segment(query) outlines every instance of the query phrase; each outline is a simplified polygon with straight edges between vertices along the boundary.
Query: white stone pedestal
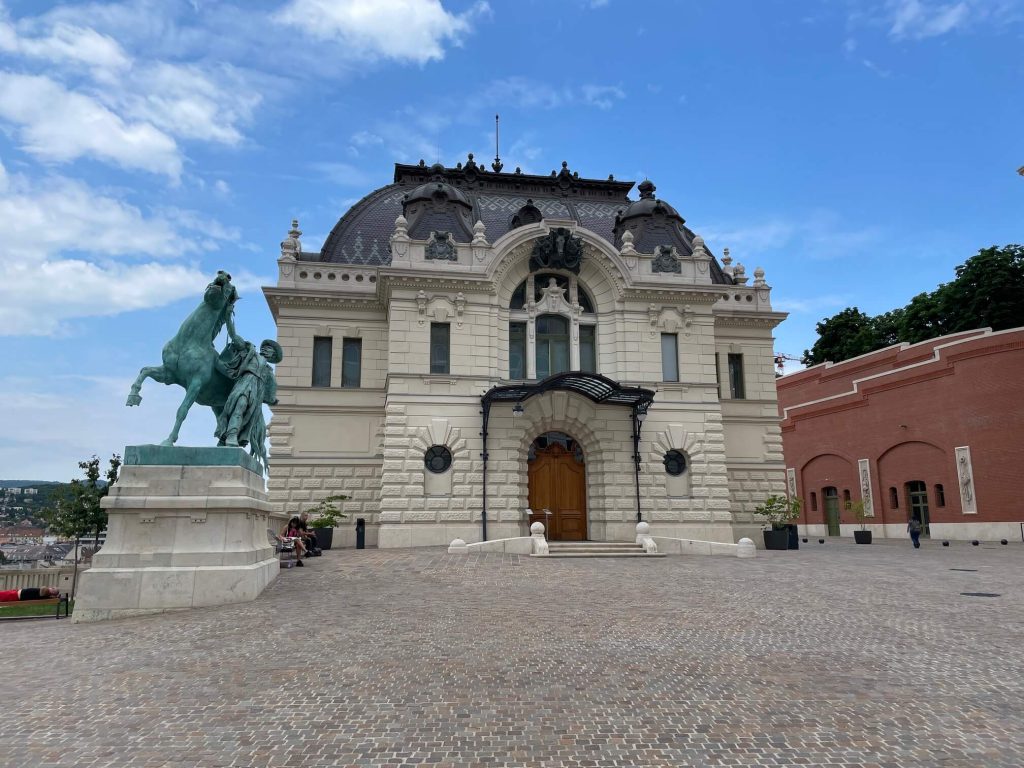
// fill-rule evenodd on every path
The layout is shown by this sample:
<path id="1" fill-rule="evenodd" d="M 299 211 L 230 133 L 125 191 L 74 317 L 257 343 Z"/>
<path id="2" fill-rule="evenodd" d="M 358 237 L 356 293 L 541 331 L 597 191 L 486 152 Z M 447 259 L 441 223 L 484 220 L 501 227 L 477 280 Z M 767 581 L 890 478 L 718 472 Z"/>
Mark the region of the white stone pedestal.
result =
<path id="1" fill-rule="evenodd" d="M 239 448 L 166 448 L 158 446 L 128 446 L 120 478 L 102 504 L 109 515 L 107 541 L 93 559 L 93 567 L 80 575 L 73 620 L 77 623 L 181 609 L 253 601 L 279 573 L 279 563 L 266 529 L 278 530 L 282 524 L 268 500 L 262 475 L 253 470 L 248 456 Z M 176 459 L 194 464 L 171 464 Z"/>

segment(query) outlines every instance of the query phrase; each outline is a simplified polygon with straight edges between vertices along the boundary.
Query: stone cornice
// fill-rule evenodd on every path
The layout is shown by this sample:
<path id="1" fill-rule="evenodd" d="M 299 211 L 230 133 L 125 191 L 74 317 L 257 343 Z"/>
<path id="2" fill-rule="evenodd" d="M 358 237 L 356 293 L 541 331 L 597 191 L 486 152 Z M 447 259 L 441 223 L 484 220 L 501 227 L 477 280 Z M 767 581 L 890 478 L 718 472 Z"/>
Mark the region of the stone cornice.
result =
<path id="1" fill-rule="evenodd" d="M 745 327 L 774 328 L 787 318 L 789 313 L 773 312 L 743 313 L 723 313 L 715 312 L 714 317 L 716 326 L 727 327 Z"/>
<path id="2" fill-rule="evenodd" d="M 398 287 L 417 289 L 429 289 L 441 291 L 455 291 L 494 294 L 494 286 L 490 279 L 482 275 L 475 275 L 463 273 L 427 274 L 421 271 L 403 270 L 390 268 L 380 270 L 380 280 L 387 291 Z"/>
<path id="3" fill-rule="evenodd" d="M 306 309 L 358 309 L 384 312 L 385 305 L 376 294 L 343 294 L 306 291 L 268 287 L 264 287 L 263 291 L 275 321 L 278 319 L 279 309 L 283 307 Z"/>
<path id="4" fill-rule="evenodd" d="M 661 301 L 678 302 L 683 301 L 691 303 L 712 305 L 720 299 L 723 291 L 710 289 L 703 290 L 692 286 L 664 286 L 657 289 L 647 287 L 627 289 L 623 297 L 624 301 L 637 301 L 652 302 Z"/>

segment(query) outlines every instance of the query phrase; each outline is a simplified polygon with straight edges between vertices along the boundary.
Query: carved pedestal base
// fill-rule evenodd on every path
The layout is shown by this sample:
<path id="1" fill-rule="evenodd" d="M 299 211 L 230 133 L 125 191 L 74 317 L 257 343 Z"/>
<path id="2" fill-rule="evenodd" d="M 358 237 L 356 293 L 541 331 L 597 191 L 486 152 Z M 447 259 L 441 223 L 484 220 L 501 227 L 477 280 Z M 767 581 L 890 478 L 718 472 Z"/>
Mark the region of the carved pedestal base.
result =
<path id="1" fill-rule="evenodd" d="M 279 564 L 266 530 L 281 528 L 281 519 L 273 515 L 261 475 L 254 471 L 244 450 L 237 448 L 169 448 L 157 446 L 128 446 L 120 479 L 102 503 L 109 516 L 107 541 L 93 559 L 93 568 L 80 574 L 73 620 L 79 623 L 172 610 L 253 601 L 279 573 Z"/>

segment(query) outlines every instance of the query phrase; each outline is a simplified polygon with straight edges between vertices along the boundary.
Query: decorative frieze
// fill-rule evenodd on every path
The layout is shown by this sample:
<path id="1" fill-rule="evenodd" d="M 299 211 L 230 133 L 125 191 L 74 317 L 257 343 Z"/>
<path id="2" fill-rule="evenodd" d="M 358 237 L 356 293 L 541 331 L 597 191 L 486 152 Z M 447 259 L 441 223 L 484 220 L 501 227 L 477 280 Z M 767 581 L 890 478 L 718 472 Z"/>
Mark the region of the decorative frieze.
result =
<path id="1" fill-rule="evenodd" d="M 978 510 L 973 475 L 973 470 L 970 450 L 969 446 L 955 447 L 956 467 L 961 500 L 961 506 L 963 514 L 977 514 Z"/>

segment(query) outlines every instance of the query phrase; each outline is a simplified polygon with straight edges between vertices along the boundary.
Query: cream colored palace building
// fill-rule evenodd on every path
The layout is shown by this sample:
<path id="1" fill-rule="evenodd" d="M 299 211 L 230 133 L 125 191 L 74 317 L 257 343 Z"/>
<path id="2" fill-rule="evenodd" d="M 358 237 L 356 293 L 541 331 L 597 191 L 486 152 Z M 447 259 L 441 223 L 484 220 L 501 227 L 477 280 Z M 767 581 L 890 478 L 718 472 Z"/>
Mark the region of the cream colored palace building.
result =
<path id="1" fill-rule="evenodd" d="M 769 493 L 785 493 L 784 470 L 775 385 L 772 330 L 786 315 L 771 310 L 769 287 L 760 268 L 751 277 L 724 252 L 721 263 L 647 181 L 630 200 L 631 182 L 582 178 L 566 166 L 547 177 L 485 169 L 470 158 L 457 166 L 396 165 L 394 183 L 372 192 L 341 217 L 319 253 L 303 252 L 297 222 L 282 245 L 277 286 L 264 288 L 285 356 L 277 371 L 279 401 L 271 419 L 270 496 L 283 512 L 295 513 L 328 494 L 343 493 L 349 518 L 335 534 L 336 544 L 353 545 L 355 519 L 364 519 L 368 547 L 441 546 L 458 537 L 470 542 L 527 535 L 531 521 L 546 522 L 552 539 L 633 540 L 639 515 L 655 535 L 732 542 L 761 528 L 751 511 Z"/>

